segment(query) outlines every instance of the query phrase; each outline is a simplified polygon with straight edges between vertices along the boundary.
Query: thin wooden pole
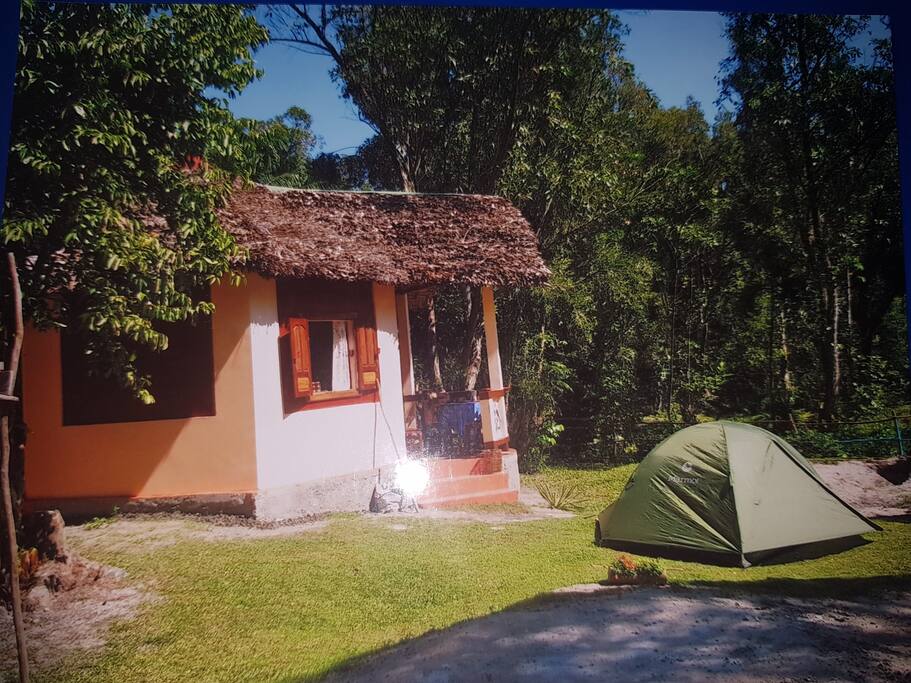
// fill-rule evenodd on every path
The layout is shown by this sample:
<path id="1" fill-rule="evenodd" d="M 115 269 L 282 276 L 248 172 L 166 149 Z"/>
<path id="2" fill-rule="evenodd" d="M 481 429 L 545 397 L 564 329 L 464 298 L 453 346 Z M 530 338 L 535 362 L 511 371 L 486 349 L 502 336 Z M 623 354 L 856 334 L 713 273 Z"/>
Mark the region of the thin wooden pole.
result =
<path id="1" fill-rule="evenodd" d="M 893 424 L 896 436 L 896 440 L 898 445 L 899 450 L 899 454 L 902 459 L 905 455 L 905 451 L 901 426 L 897 415 L 893 409 L 892 414 Z"/>
<path id="2" fill-rule="evenodd" d="M 9 412 L 5 410 L 0 422 L 0 449 L 2 453 L 0 460 L 0 492 L 8 542 L 7 549 L 9 559 L 10 587 L 15 635 L 16 636 L 20 683 L 29 683 L 29 669 L 17 567 L 18 551 L 9 474 L 11 445 L 9 435 Z M 24 331 L 22 311 L 22 298 L 15 257 L 12 252 L 8 252 L 7 261 L 12 289 L 14 320 L 14 333 L 7 371 L 3 373 L 4 381 L 0 391 L 8 396 L 14 393 Z"/>
<path id="3" fill-rule="evenodd" d="M 14 395 L 15 387 L 24 333 L 24 325 L 22 307 L 22 296 L 16 263 L 15 256 L 12 252 L 7 252 L 7 264 L 11 282 L 13 301 L 13 329 L 14 333 L 13 342 L 9 356 L 5 377 L 6 381 L 0 390 L 7 395 Z"/>

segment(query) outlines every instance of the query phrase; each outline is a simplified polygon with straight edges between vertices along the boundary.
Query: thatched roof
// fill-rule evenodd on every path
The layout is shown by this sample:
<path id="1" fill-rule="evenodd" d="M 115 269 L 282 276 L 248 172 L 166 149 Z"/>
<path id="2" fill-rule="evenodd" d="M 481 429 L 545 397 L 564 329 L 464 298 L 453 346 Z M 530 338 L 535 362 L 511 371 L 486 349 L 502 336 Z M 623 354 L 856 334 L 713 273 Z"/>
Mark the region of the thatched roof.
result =
<path id="1" fill-rule="evenodd" d="M 249 268 L 263 275 L 353 281 L 371 280 L 406 287 L 446 283 L 481 285 L 531 284 L 544 281 L 549 273 L 538 250 L 536 237 L 521 213 L 507 200 L 492 196 L 292 190 L 257 185 L 235 191 L 220 214 L 222 223 L 249 252 Z"/>

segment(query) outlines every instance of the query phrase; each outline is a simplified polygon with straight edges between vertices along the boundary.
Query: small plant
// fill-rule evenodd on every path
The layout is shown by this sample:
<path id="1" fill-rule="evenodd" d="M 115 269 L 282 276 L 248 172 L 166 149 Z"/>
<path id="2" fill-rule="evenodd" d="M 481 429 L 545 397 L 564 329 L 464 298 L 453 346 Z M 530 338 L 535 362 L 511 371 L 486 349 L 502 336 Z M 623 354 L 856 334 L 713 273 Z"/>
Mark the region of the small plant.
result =
<path id="1" fill-rule="evenodd" d="M 107 517 L 94 517 L 83 525 L 83 528 L 90 530 L 98 529 L 114 522 L 119 513 L 119 507 L 113 507 L 111 515 Z"/>
<path id="2" fill-rule="evenodd" d="M 27 581 L 35 574 L 41 563 L 41 561 L 36 548 L 32 547 L 27 549 L 19 549 L 18 554 L 17 571 L 20 581 Z"/>
<path id="3" fill-rule="evenodd" d="M 612 577 L 619 577 L 632 578 L 636 576 L 637 572 L 637 564 L 632 558 L 624 554 L 617 557 L 609 566 L 609 575 Z"/>
<path id="4" fill-rule="evenodd" d="M 658 561 L 653 559 L 644 559 L 639 561 L 637 568 L 637 574 L 640 576 L 659 577 L 664 575 L 664 569 Z"/>
<path id="5" fill-rule="evenodd" d="M 578 484 L 569 482 L 560 482 L 548 483 L 544 481 L 540 481 L 536 483 L 536 488 L 551 508 L 560 510 L 571 511 L 576 511 L 584 507 L 586 500 L 579 488 Z"/>
<path id="6" fill-rule="evenodd" d="M 649 559 L 644 559 L 637 562 L 627 555 L 620 555 L 609 565 L 608 578 L 608 583 L 616 585 L 664 585 L 667 581 L 667 577 L 663 568 L 657 560 Z"/>

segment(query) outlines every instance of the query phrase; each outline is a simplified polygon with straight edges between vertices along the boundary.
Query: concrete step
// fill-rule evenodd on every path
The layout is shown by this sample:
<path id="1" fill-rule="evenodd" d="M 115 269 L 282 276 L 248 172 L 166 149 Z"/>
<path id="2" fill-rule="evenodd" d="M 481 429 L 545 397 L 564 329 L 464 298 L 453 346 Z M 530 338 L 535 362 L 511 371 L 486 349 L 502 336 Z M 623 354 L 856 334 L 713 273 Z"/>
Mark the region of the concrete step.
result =
<path id="1" fill-rule="evenodd" d="M 418 505 L 423 508 L 445 508 L 473 504 L 479 505 L 484 504 L 493 504 L 516 503 L 519 495 L 518 491 L 505 488 L 491 491 L 471 493 L 461 495 L 438 498 L 418 498 Z"/>
<path id="2" fill-rule="evenodd" d="M 508 474 L 504 472 L 497 472 L 492 474 L 480 475 L 472 475 L 457 477 L 431 480 L 427 489 L 422 496 L 428 498 L 444 498 L 475 493 L 481 493 L 508 488 Z"/>
<path id="3" fill-rule="evenodd" d="M 501 471 L 502 467 L 501 458 L 497 455 L 492 456 L 483 456 L 468 458 L 429 458 L 424 460 L 432 480 L 452 478 L 468 476 L 492 474 Z"/>

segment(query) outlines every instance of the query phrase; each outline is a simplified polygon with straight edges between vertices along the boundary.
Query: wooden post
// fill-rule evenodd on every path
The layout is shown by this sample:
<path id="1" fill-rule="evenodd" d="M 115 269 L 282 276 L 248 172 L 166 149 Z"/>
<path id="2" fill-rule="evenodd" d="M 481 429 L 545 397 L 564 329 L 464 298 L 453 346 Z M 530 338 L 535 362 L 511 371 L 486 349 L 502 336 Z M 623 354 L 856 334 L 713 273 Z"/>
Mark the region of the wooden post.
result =
<path id="1" fill-rule="evenodd" d="M 15 258 L 13 252 L 7 252 L 7 262 L 12 289 L 14 333 L 8 365 L 2 375 L 3 380 L 0 384 L 0 392 L 4 399 L 0 408 L 2 415 L 0 419 L 0 472 L 0 492 L 8 542 L 6 550 L 9 558 L 10 582 L 10 591 L 17 648 L 20 683 L 27 683 L 29 679 L 29 669 L 17 569 L 18 551 L 10 485 L 9 470 L 11 445 L 9 435 L 9 413 L 13 412 L 16 400 L 14 394 L 24 330 L 22 310 L 22 298 Z"/>

